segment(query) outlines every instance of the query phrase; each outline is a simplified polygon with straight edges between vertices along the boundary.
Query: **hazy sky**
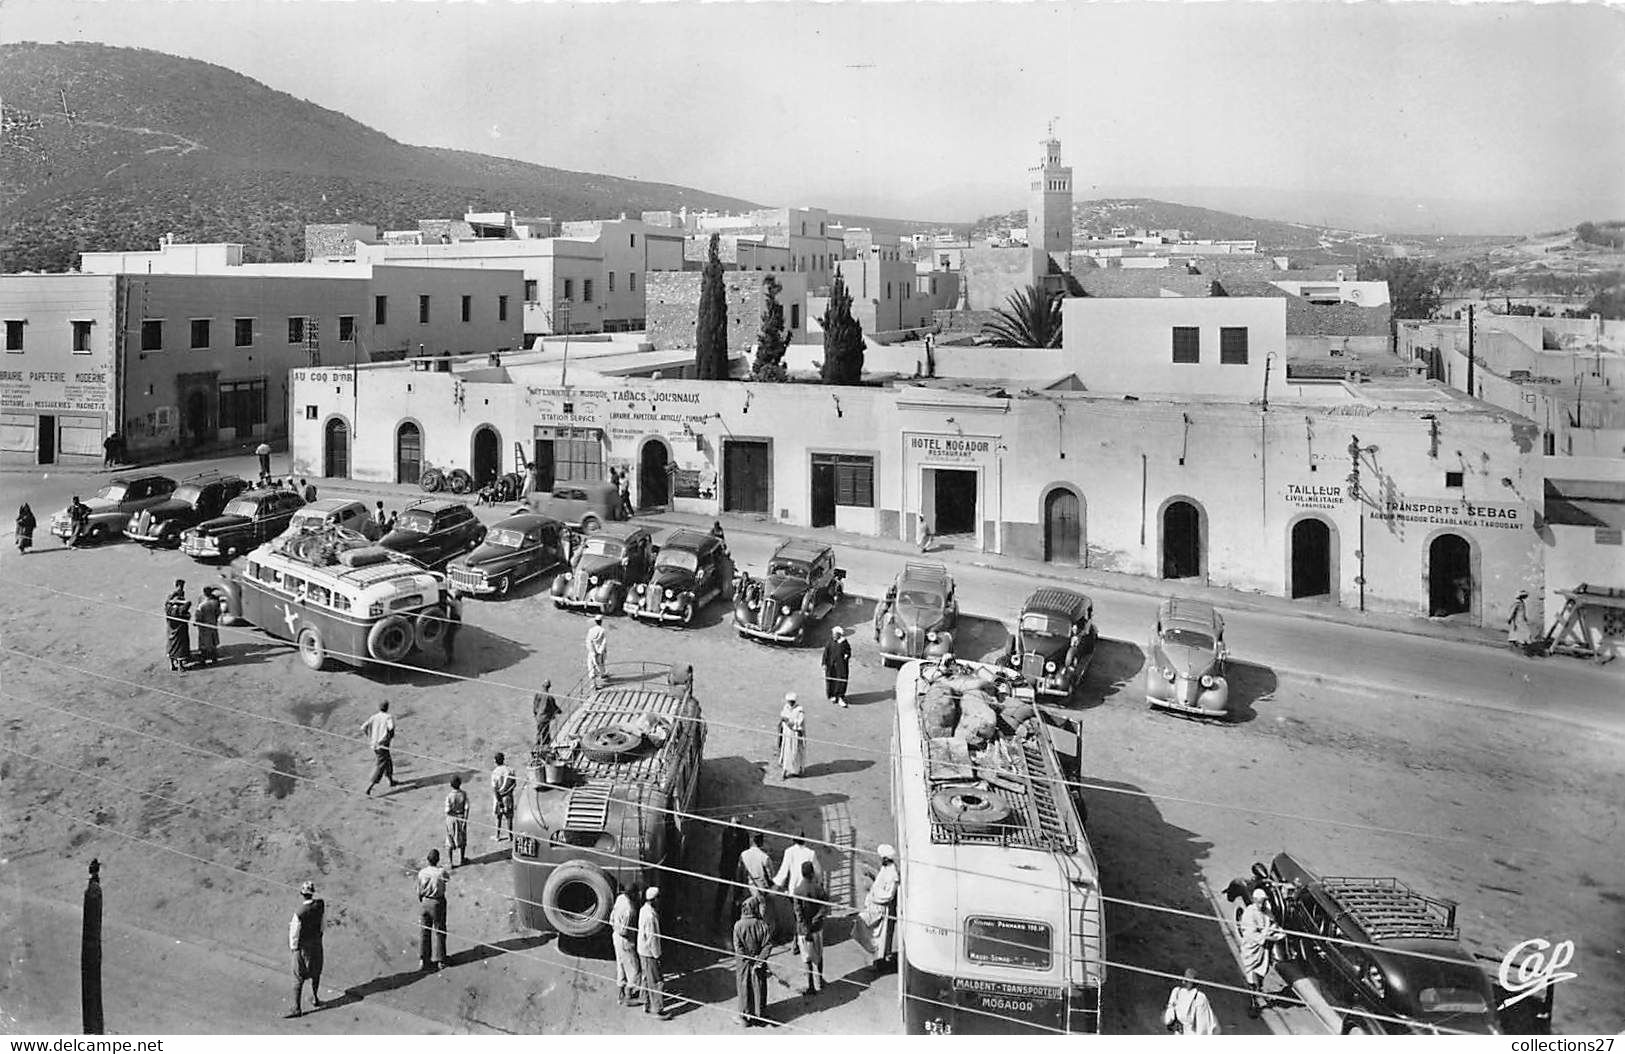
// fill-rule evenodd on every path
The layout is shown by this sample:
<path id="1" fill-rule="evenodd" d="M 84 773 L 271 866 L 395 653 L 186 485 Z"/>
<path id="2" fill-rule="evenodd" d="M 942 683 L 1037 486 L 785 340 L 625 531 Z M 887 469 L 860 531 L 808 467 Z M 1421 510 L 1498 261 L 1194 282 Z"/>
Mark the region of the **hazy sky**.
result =
<path id="1" fill-rule="evenodd" d="M 775 204 L 808 204 L 918 218 L 961 219 L 1023 205 L 1024 170 L 1052 116 L 1080 196 L 1170 187 L 1259 187 L 1458 201 L 1540 200 L 1578 217 L 1625 216 L 1625 8 L 1561 4 L 1105 3 L 560 3 L 274 0 L 0 0 L 0 40 L 87 40 L 146 47 L 211 61 L 354 117 L 405 142 L 460 148 L 564 167 L 683 184 Z"/>

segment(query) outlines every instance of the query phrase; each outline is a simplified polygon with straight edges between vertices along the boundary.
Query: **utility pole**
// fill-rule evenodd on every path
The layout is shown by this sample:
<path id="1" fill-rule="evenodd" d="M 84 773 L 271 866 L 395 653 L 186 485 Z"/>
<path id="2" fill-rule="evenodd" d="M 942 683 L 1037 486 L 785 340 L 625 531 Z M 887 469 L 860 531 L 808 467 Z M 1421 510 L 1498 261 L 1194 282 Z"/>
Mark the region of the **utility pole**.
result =
<path id="1" fill-rule="evenodd" d="M 561 368 L 561 388 L 567 388 L 568 355 L 571 317 L 571 300 L 566 300 L 558 305 L 557 313 L 564 330 L 565 338 L 563 353 L 563 360 Z"/>
<path id="2" fill-rule="evenodd" d="M 100 861 L 93 858 L 88 866 L 89 876 L 83 903 L 81 960 L 82 1008 L 83 1031 L 88 1035 L 99 1035 L 104 1033 L 101 974 L 102 950 L 101 930 L 102 914 L 102 893 L 99 879 Z"/>
<path id="3" fill-rule="evenodd" d="M 1474 305 L 1468 304 L 1468 355 L 1466 389 L 1470 397 L 1475 395 L 1475 344 L 1476 328 L 1474 318 Z"/>

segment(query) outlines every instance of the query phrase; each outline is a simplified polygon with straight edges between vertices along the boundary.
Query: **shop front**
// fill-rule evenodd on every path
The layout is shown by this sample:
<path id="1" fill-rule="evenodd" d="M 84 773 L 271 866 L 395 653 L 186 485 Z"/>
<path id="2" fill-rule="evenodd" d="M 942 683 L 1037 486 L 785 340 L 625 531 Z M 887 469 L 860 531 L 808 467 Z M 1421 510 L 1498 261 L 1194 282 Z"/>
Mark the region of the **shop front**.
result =
<path id="1" fill-rule="evenodd" d="M 922 519 L 931 533 L 946 544 L 986 551 L 998 551 L 999 488 L 1002 481 L 999 455 L 1003 448 L 998 436 L 904 431 L 902 435 L 905 527 L 911 537 L 916 536 Z"/>

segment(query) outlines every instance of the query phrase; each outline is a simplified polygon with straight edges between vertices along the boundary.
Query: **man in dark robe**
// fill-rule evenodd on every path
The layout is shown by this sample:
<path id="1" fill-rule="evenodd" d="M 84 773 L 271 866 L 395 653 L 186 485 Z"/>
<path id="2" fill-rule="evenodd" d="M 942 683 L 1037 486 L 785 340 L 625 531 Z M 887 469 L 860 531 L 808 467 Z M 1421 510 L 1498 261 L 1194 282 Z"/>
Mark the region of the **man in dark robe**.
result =
<path id="1" fill-rule="evenodd" d="M 183 671 L 191 658 L 190 638 L 191 606 L 185 596 L 185 580 L 176 579 L 174 588 L 164 602 L 164 612 L 167 623 L 167 653 L 172 671 Z"/>
<path id="2" fill-rule="evenodd" d="M 759 899 L 752 897 L 742 905 L 741 916 L 733 930 L 738 1001 L 737 1010 L 740 1023 L 748 1027 L 766 1025 L 768 959 L 772 946 L 772 929 L 762 918 Z"/>

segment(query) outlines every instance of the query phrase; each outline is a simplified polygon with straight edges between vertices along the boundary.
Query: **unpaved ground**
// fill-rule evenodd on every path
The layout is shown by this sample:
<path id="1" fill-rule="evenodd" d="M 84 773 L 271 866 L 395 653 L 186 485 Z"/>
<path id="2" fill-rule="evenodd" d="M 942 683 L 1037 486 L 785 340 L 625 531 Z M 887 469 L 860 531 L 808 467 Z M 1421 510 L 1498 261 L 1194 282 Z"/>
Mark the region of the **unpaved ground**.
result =
<path id="1" fill-rule="evenodd" d="M 541 940 L 512 927 L 507 868 L 483 827 L 473 828 L 474 864 L 454 875 L 452 970 L 418 978 L 411 871 L 441 836 L 441 800 L 452 773 L 474 774 L 475 817 L 484 822 L 490 798 L 480 785 L 494 749 L 521 756 L 530 731 L 529 694 L 548 676 L 562 689 L 580 674 L 584 619 L 555 611 L 530 586 L 505 602 L 470 602 L 456 670 L 476 683 L 415 674 L 305 671 L 290 651 L 255 634 L 225 635 L 221 667 L 172 675 L 163 656 L 160 599 L 177 574 L 200 586 L 214 574 L 180 555 L 120 547 L 0 557 L 8 601 L 0 665 L 5 846 L 0 1029 L 48 1031 L 76 1026 L 74 921 L 89 857 L 103 860 L 110 932 L 108 1025 L 114 1030 L 235 1031 L 731 1031 L 732 976 L 709 918 L 713 892 L 698 880 L 678 884 L 674 992 L 700 1002 L 666 1026 L 615 1006 L 606 951 Z M 1284 848 L 1331 873 L 1396 875 L 1429 892 L 1459 900 L 1465 935 L 1495 953 L 1528 936 L 1576 940 L 1578 978 L 1557 991 L 1560 1029 L 1613 1032 L 1625 1021 L 1625 913 L 1617 873 L 1622 741 L 1613 733 L 1250 666 L 1238 672 L 1246 721 L 1222 728 L 1148 714 L 1140 699 L 1140 645 L 1107 640 L 1084 692 L 1092 830 L 1109 896 L 1211 914 L 1207 891 Z M 714 813 L 744 812 L 779 828 L 867 846 L 891 836 L 886 758 L 890 674 L 879 667 L 868 635 L 869 601 L 845 605 L 840 620 L 857 631 L 854 708 L 838 713 L 823 704 L 815 651 L 755 647 L 735 638 L 718 607 L 688 633 L 615 622 L 610 657 L 693 663 L 710 727 L 701 805 Z M 1204 977 L 1234 983 L 1239 977 L 1217 925 L 1142 908 L 1109 904 L 1110 956 L 1109 1031 L 1157 1031 L 1167 984 L 1126 967 L 1173 971 L 1194 964 Z M 896 981 L 872 976 L 839 925 L 828 954 L 829 992 L 808 1002 L 775 984 L 776 1013 L 790 1031 L 895 1031 Z M 315 879 L 330 904 L 326 988 L 348 994 L 336 1009 L 293 1022 L 276 1017 L 287 998 L 285 931 L 297 883 Z M 767 766 L 780 697 L 794 688 L 810 708 L 808 778 L 784 783 Z M 396 712 L 399 791 L 378 800 L 360 795 L 371 757 L 355 734 L 383 698 Z M 1223 993 L 1214 1002 L 1229 1031 L 1259 1028 Z M 862 896 L 842 854 L 829 853 L 839 896 Z M 996 644 L 998 625 L 972 622 L 961 652 Z M 733 543 L 745 566 L 758 567 L 769 543 L 741 535 Z M 977 588 L 1023 591 L 1019 577 L 980 570 Z M 708 871 L 715 841 L 699 838 L 688 863 Z M 776 976 L 795 983 L 797 962 L 781 951 Z M 1294 665 L 1313 670 L 1324 656 L 1307 652 Z M 1265 1026 L 1310 1027 L 1293 1015 Z"/>

